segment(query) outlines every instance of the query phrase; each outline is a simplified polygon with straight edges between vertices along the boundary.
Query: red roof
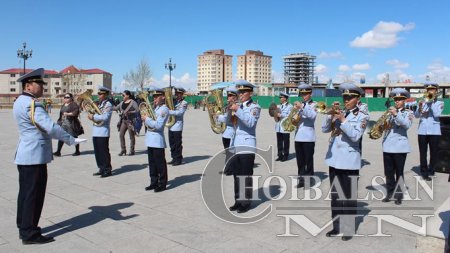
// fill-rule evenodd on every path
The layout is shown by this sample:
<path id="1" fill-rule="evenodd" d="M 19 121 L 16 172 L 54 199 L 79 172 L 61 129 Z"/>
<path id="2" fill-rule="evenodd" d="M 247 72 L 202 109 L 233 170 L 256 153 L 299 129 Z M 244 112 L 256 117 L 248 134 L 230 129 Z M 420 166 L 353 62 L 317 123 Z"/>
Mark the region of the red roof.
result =
<path id="1" fill-rule="evenodd" d="M 79 69 L 72 65 L 69 66 L 59 72 L 61 74 L 67 74 L 70 70 L 70 73 L 75 73 L 92 74 L 108 74 L 112 75 L 110 73 L 103 70 L 97 68 L 93 69 L 88 69 L 82 70 L 84 69 Z"/>
<path id="2" fill-rule="evenodd" d="M 9 69 L 1 71 L 0 70 L 0 74 L 22 74 L 23 72 L 23 68 L 11 68 L 13 69 Z M 57 71 L 51 70 L 46 70 L 45 69 L 44 74 L 49 75 L 57 75 L 58 73 Z M 25 72 L 28 73 L 34 70 L 35 69 L 25 69 Z"/>
<path id="3" fill-rule="evenodd" d="M 80 70 L 74 66 L 72 65 L 69 66 L 59 72 L 61 74 L 66 74 L 70 72 L 71 73 L 80 73 Z"/>

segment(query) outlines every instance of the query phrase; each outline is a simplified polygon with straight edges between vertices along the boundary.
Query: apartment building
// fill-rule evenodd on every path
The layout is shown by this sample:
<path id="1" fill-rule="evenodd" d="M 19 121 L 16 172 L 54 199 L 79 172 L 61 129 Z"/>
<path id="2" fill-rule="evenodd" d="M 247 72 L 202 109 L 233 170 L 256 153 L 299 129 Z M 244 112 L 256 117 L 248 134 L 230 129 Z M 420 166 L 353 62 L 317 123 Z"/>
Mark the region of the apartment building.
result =
<path id="1" fill-rule="evenodd" d="M 197 87 L 200 94 L 206 94 L 208 91 L 210 86 L 215 83 L 232 81 L 232 55 L 226 55 L 223 49 L 217 50 L 210 50 L 206 51 L 201 55 L 197 57 L 198 62 L 197 71 Z"/>
<path id="2" fill-rule="evenodd" d="M 238 79 L 246 80 L 253 84 L 259 85 L 272 83 L 272 56 L 264 55 L 262 51 L 247 50 L 244 55 L 238 55 L 237 71 L 237 75 Z"/>
<path id="3" fill-rule="evenodd" d="M 43 86 L 43 97 L 56 97 L 69 92 L 75 94 L 82 93 L 88 89 L 92 89 L 95 95 L 99 86 L 104 86 L 111 89 L 112 83 L 112 74 L 97 68 L 93 69 L 87 69 L 85 70 L 76 68 L 76 67 L 72 65 L 60 71 L 50 70 L 45 70 L 44 80 L 48 83 Z M 23 69 L 17 68 L 14 68 L 0 71 L 0 97 L 16 97 L 22 93 L 22 85 L 17 80 L 23 73 Z M 26 69 L 25 72 L 27 73 L 32 71 L 32 69 Z"/>
<path id="4" fill-rule="evenodd" d="M 291 54 L 283 57 L 284 63 L 284 83 L 293 83 L 298 84 L 301 82 L 312 84 L 314 80 L 314 68 L 316 56 L 311 55 L 308 53 L 298 53 L 294 54 Z"/>

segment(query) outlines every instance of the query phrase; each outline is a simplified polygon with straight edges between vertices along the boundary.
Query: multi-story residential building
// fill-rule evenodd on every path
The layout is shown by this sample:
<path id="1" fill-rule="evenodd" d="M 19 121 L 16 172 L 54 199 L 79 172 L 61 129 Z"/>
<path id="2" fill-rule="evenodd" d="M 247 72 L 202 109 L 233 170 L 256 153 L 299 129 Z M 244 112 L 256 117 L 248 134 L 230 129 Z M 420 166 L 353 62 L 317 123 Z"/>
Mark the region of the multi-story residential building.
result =
<path id="1" fill-rule="evenodd" d="M 246 80 L 251 83 L 256 85 L 263 84 L 268 84 L 272 82 L 272 74 L 271 76 L 272 68 L 272 56 L 264 55 L 262 51 L 247 50 L 245 55 L 239 55 L 238 58 L 237 75 L 238 79 Z"/>
<path id="2" fill-rule="evenodd" d="M 206 94 L 212 84 L 220 82 L 227 82 L 232 81 L 232 55 L 226 55 L 223 49 L 218 50 L 212 50 L 206 51 L 201 55 L 198 56 L 197 77 L 198 82 L 197 87 L 200 94 Z"/>
<path id="3" fill-rule="evenodd" d="M 307 53 L 298 53 L 294 54 L 291 54 L 283 57 L 284 61 L 284 83 L 293 83 L 298 84 L 301 82 L 312 84 L 314 80 L 314 66 L 316 57 Z"/>
<path id="4" fill-rule="evenodd" d="M 96 95 L 99 86 L 104 86 L 111 89 L 112 83 L 112 74 L 100 69 L 89 69 L 85 70 L 76 68 L 76 67 L 72 65 L 59 72 L 52 70 L 45 70 L 44 80 L 48 83 L 44 86 L 43 97 L 56 97 L 68 92 L 75 94 L 79 94 L 91 88 Z M 0 97 L 16 97 L 22 93 L 22 85 L 16 81 L 23 73 L 23 69 L 15 68 L 0 71 Z M 32 69 L 26 69 L 26 73 L 32 71 Z"/>

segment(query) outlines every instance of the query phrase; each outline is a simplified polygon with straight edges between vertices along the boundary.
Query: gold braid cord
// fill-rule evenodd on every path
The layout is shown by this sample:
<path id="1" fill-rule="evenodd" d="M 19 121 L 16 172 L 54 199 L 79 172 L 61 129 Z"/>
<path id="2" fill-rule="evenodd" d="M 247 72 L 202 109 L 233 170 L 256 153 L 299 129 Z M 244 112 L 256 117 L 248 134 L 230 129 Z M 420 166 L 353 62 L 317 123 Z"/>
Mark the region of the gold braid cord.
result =
<path id="1" fill-rule="evenodd" d="M 32 123 L 39 131 L 44 132 L 46 131 L 36 123 L 34 117 L 35 119 L 35 102 L 34 98 L 31 102 L 30 109 L 30 119 Z"/>

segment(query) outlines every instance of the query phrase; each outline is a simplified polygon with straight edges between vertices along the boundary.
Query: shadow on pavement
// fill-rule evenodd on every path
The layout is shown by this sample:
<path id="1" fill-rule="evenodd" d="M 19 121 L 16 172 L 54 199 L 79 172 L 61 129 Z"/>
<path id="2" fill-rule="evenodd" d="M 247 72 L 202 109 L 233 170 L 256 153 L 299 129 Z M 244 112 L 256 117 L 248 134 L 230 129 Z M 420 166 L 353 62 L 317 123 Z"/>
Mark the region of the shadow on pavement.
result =
<path id="1" fill-rule="evenodd" d="M 185 175 L 177 177 L 169 181 L 168 184 L 167 189 L 172 189 L 180 186 L 184 184 L 191 183 L 200 180 L 201 176 L 201 174 L 193 174 L 191 175 Z"/>
<path id="2" fill-rule="evenodd" d="M 127 201 L 126 203 L 120 203 L 107 206 L 92 206 L 88 208 L 92 211 L 91 212 L 83 214 L 77 216 L 61 222 L 52 225 L 43 229 L 43 233 L 49 233 L 46 235 L 54 237 L 86 227 L 88 227 L 100 222 L 108 218 L 115 220 L 125 220 L 133 218 L 139 216 L 136 214 L 126 216 L 122 216 L 119 210 L 127 208 L 135 204 Z"/>
<path id="3" fill-rule="evenodd" d="M 201 156 L 196 156 L 184 157 L 183 160 L 183 164 L 187 163 L 191 163 L 196 161 L 203 160 L 207 159 L 211 157 L 211 155 L 199 155 Z"/>
<path id="4" fill-rule="evenodd" d="M 148 167 L 148 164 L 140 164 L 142 165 L 136 164 L 132 164 L 128 165 L 125 165 L 120 168 L 116 169 L 115 169 L 112 171 L 113 175 L 119 175 L 123 173 L 131 172 L 132 171 L 136 171 L 144 169 Z"/>

